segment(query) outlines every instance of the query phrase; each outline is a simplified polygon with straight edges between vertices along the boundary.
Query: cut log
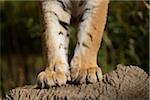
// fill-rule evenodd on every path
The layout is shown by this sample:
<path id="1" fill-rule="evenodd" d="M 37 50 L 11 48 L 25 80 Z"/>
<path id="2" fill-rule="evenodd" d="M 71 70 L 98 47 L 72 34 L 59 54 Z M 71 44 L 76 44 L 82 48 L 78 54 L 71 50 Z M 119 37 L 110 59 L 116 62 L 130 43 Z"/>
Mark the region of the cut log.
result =
<path id="1" fill-rule="evenodd" d="M 60 87 L 52 87 L 48 89 L 40 89 L 34 88 L 37 86 L 30 85 L 32 86 L 28 86 L 20 87 L 10 90 L 8 94 L 2 99 L 7 100 L 85 100 L 111 100 L 149 100 L 149 78 L 148 74 L 138 67 L 134 66 L 125 66 L 120 64 L 120 65 L 117 66 L 116 70 L 113 71 L 104 75 L 103 80 L 94 84 L 83 84 L 81 85 L 67 84 Z"/>

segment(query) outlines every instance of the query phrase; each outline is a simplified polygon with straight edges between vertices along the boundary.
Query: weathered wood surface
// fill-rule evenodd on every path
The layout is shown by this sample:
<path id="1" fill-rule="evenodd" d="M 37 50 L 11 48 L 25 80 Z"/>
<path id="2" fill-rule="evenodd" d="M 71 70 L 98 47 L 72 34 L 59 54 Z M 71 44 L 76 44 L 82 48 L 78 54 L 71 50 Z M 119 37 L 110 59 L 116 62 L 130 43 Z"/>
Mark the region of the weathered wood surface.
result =
<path id="1" fill-rule="evenodd" d="M 100 82 L 93 84 L 85 84 L 79 85 L 67 84 L 63 86 L 59 87 L 52 87 L 48 89 L 36 89 L 35 86 L 28 86 L 20 87 L 10 90 L 8 94 L 2 99 L 7 100 L 85 100 L 111 100 L 149 100 L 149 78 L 148 74 L 138 67 L 132 66 L 128 66 L 118 65 L 116 70 L 113 71 L 104 75 L 104 79 Z"/>

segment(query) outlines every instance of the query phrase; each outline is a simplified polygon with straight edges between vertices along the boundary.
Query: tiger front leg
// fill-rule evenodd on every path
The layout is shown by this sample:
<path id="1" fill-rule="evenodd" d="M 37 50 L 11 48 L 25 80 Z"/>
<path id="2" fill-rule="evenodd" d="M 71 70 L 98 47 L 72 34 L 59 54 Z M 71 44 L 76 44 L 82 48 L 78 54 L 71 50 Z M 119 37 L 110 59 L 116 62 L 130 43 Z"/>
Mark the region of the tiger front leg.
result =
<path id="1" fill-rule="evenodd" d="M 70 75 L 69 74 L 69 66 L 67 57 L 68 39 L 68 34 L 67 30 L 70 23 L 71 14 L 70 16 L 69 12 L 65 11 L 62 6 L 62 2 L 58 2 L 55 0 L 47 0 L 45 1 L 41 1 L 42 3 L 43 18 L 44 20 L 45 31 L 42 35 L 43 52 L 44 54 L 46 67 L 45 71 L 40 72 L 37 77 L 37 85 L 42 88 L 47 87 L 59 85 L 59 86 L 66 83 L 67 79 L 69 79 Z"/>
<path id="2" fill-rule="evenodd" d="M 98 49 L 99 49 L 102 38 L 105 25 L 106 21 L 108 4 L 109 1 L 107 0 L 89 0 L 86 5 L 84 9 L 85 9 L 82 16 L 79 28 L 78 39 L 78 41 L 76 47 L 74 56 L 71 62 L 71 78 L 73 82 L 80 83 L 94 83 L 102 80 L 102 72 L 100 67 L 98 67 L 97 62 L 97 57 Z M 93 3 L 94 2 L 96 3 Z"/>

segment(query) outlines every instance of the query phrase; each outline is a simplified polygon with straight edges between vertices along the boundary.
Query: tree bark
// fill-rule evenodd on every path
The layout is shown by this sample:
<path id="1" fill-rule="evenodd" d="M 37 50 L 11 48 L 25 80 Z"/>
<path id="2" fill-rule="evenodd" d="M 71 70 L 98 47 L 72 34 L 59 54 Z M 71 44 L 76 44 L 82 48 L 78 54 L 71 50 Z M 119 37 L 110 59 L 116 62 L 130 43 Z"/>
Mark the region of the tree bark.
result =
<path id="1" fill-rule="evenodd" d="M 138 67 L 134 66 L 130 66 L 118 65 L 116 70 L 113 71 L 104 75 L 103 80 L 94 84 L 89 84 L 75 85 L 71 83 L 69 85 L 69 83 L 60 87 L 52 87 L 48 89 L 40 89 L 34 88 L 37 86 L 30 85 L 32 86 L 28 86 L 20 87 L 10 90 L 8 94 L 2 99 L 7 100 L 90 100 L 88 99 L 93 100 L 149 100 L 149 78 L 148 74 Z"/>

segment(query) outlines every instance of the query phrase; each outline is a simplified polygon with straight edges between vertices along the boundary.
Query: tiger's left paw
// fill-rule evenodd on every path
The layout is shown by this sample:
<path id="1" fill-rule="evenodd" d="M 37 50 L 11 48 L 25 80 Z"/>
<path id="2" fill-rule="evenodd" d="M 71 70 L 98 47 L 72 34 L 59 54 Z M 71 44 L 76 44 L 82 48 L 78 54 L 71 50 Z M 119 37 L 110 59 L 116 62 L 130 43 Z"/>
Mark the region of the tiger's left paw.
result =
<path id="1" fill-rule="evenodd" d="M 80 67 L 72 68 L 71 71 L 71 79 L 73 82 L 82 84 L 83 83 L 95 83 L 102 80 L 102 73 L 101 69 L 97 66 L 98 67 L 81 68 L 83 67 L 79 68 Z"/>

